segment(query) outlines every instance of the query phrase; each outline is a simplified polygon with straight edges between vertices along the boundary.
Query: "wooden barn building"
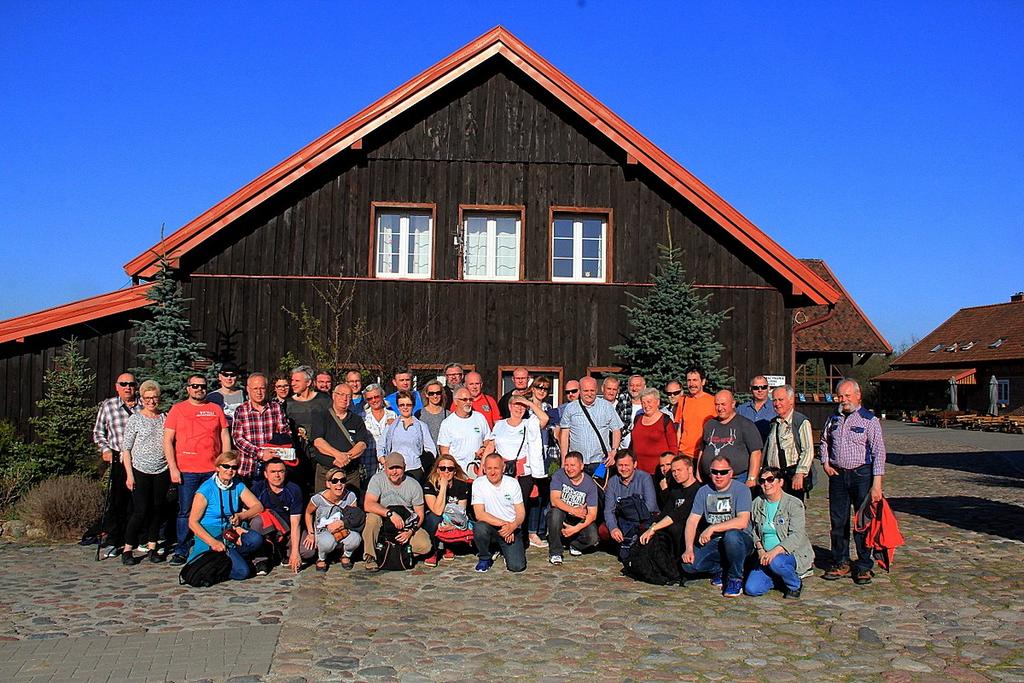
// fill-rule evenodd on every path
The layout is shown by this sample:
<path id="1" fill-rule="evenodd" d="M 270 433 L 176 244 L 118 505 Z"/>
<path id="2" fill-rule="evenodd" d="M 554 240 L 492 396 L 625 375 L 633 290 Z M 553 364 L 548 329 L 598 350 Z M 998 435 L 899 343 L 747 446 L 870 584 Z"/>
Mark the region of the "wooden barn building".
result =
<path id="1" fill-rule="evenodd" d="M 944 410 L 951 407 L 955 392 L 957 410 L 984 414 L 990 412 L 1024 414 L 1024 293 L 1016 293 L 1005 303 L 963 308 L 893 361 L 889 370 L 873 379 L 878 382 L 881 406 L 892 412 L 903 411 Z"/>
<path id="2" fill-rule="evenodd" d="M 720 334 L 725 350 L 721 361 L 742 384 L 757 374 L 795 375 L 794 313 L 812 306 L 827 312 L 842 298 L 839 289 L 789 253 L 664 152 L 505 29 L 497 27 L 420 74 L 249 183 L 125 265 L 133 287 L 0 323 L 0 417 L 24 426 L 43 390 L 43 376 L 64 339 L 74 334 L 99 378 L 95 399 L 107 396 L 117 372 L 136 363 L 131 319 L 144 315 L 146 282 L 157 272 L 159 254 L 166 253 L 182 279 L 196 335 L 218 360 L 235 359 L 245 370 L 274 369 L 285 352 L 303 353 L 300 335 L 285 309 L 308 305 L 316 316 L 328 316 L 316 289 L 332 282 L 352 283 L 352 317 L 365 317 L 373 331 L 385 328 L 434 342 L 415 362 L 426 373 L 452 359 L 469 362 L 482 372 L 488 394 L 513 366 L 522 365 L 552 373 L 558 381 L 615 366 L 610 349 L 625 333 L 627 294 L 644 294 L 657 261 L 656 245 L 669 239 L 680 248 L 688 277 L 710 294 L 714 309 L 733 309 Z M 372 342 L 358 361 L 373 362 Z"/>

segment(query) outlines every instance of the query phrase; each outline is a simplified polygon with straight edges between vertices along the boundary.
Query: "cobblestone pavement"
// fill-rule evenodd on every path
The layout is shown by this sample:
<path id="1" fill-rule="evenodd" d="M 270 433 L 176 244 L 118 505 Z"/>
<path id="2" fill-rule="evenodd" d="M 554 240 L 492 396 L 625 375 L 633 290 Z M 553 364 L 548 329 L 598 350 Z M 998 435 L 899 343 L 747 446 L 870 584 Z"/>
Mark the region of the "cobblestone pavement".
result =
<path id="1" fill-rule="evenodd" d="M 266 577 L 200 591 L 180 588 L 170 567 L 141 565 L 129 571 L 113 561 L 96 563 L 78 547 L 0 546 L 0 642 L 0 676 L 0 680 L 106 680 L 102 666 L 71 670 L 32 662 L 25 641 L 57 639 L 46 656 L 65 663 L 74 658 L 61 652 L 103 653 L 112 670 L 123 674 L 124 642 L 157 643 L 176 632 L 193 644 L 170 647 L 170 660 L 157 659 L 168 679 L 240 677 L 238 681 L 390 680 L 419 681 L 481 678 L 535 680 L 749 680 L 1024 681 L 1024 436 L 971 434 L 887 422 L 884 429 L 892 460 L 885 486 L 908 544 L 897 552 L 893 574 L 880 573 L 870 587 L 807 578 L 801 601 L 785 601 L 776 593 L 758 598 L 725 599 L 706 583 L 662 589 L 620 577 L 615 559 L 603 554 L 567 559 L 561 568 L 547 565 L 544 551 L 530 550 L 528 571 L 514 576 L 496 567 L 486 574 L 473 573 L 474 558 L 461 557 L 438 568 L 386 574 L 334 568 L 324 576 L 308 570 L 295 578 L 279 570 Z M 828 545 L 827 499 L 819 488 L 808 503 L 809 529 L 818 552 Z M 196 643 L 217 643 L 229 633 L 240 646 L 200 661 Z M 247 654 L 268 649 L 274 637 L 277 643 L 270 667 Z M 159 680 L 160 672 L 140 666 L 138 680 Z M 134 680 L 132 671 L 108 680 Z"/>

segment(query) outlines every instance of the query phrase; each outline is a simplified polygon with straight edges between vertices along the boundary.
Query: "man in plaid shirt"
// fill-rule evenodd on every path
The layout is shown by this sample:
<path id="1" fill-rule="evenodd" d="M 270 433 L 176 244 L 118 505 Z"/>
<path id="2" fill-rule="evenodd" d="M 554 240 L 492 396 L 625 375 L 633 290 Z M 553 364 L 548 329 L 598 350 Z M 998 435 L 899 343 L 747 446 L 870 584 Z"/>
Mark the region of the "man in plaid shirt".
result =
<path id="1" fill-rule="evenodd" d="M 101 525 L 102 531 L 106 536 L 106 557 L 113 557 L 119 554 L 124 542 L 123 538 L 131 501 L 131 494 L 126 485 L 126 472 L 121 460 L 122 441 L 126 424 L 130 415 L 141 410 L 137 395 L 137 382 L 133 374 L 125 372 L 118 376 L 115 385 L 116 396 L 105 400 L 101 403 L 93 432 L 93 440 L 102 455 L 102 459 L 112 467 L 110 500 Z"/>
<path id="2" fill-rule="evenodd" d="M 840 405 L 840 411 L 829 418 L 822 432 L 819 451 L 823 468 L 829 479 L 829 499 L 833 566 L 822 577 L 827 580 L 835 580 L 853 575 L 854 584 L 863 585 L 871 584 L 873 560 L 870 550 L 866 546 L 864 533 L 855 533 L 854 538 L 858 558 L 851 569 L 849 558 L 851 507 L 858 510 L 869 495 L 872 503 L 882 499 L 882 480 L 885 469 L 886 453 L 879 420 L 869 411 L 861 406 L 861 391 L 857 381 L 845 379 L 836 387 Z"/>
<path id="3" fill-rule="evenodd" d="M 268 379 L 263 373 L 255 372 L 248 377 L 246 388 L 248 399 L 235 410 L 231 430 L 231 434 L 239 460 L 238 476 L 248 483 L 262 474 L 263 463 L 275 454 L 263 450 L 263 446 L 269 444 L 275 435 L 286 435 L 290 440 L 291 432 L 280 404 L 268 401 Z"/>

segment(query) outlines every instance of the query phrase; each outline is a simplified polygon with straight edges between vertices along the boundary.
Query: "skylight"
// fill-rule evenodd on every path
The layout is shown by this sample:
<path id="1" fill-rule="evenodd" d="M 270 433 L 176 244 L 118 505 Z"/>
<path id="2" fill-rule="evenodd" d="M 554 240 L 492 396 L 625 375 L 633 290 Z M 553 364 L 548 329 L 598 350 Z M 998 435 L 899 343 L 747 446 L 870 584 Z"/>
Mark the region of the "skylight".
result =
<path id="1" fill-rule="evenodd" d="M 943 349 L 945 345 L 940 343 L 941 344 L 938 344 L 930 350 L 930 353 L 934 353 L 939 351 Z"/>
<path id="2" fill-rule="evenodd" d="M 957 342 L 955 342 L 949 346 L 944 349 L 948 352 L 956 352 L 959 348 L 959 346 Z"/>
<path id="3" fill-rule="evenodd" d="M 971 349 L 974 345 L 975 347 L 976 342 L 972 341 L 966 343 L 960 347 L 960 350 L 965 351 Z"/>
<path id="4" fill-rule="evenodd" d="M 1008 339 L 1006 338 L 1001 337 L 989 345 L 989 348 L 997 348 L 1001 346 Z"/>

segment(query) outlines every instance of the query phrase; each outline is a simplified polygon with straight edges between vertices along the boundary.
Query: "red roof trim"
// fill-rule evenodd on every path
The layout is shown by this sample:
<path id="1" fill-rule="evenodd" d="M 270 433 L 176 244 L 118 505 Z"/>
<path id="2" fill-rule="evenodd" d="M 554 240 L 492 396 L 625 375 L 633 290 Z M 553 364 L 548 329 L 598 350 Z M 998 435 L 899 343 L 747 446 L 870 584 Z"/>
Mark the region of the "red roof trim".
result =
<path id="1" fill-rule="evenodd" d="M 635 159 L 698 208 L 790 282 L 793 294 L 804 294 L 816 304 L 828 304 L 837 302 L 841 295 L 816 275 L 713 191 L 609 109 L 502 27 L 498 26 L 396 89 L 231 195 L 125 265 L 126 273 L 136 277 L 153 277 L 158 267 L 158 255 L 162 250 L 175 260 L 275 192 L 291 183 L 336 154 L 361 140 L 368 133 L 493 56 L 502 55 L 625 151 L 627 159 Z"/>
<path id="2" fill-rule="evenodd" d="M 3 321 L 0 325 L 0 344 L 13 341 L 22 342 L 29 336 L 36 335 L 146 306 L 150 302 L 145 293 L 152 287 L 153 283 L 145 284 L 96 296 Z"/>

